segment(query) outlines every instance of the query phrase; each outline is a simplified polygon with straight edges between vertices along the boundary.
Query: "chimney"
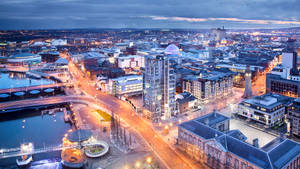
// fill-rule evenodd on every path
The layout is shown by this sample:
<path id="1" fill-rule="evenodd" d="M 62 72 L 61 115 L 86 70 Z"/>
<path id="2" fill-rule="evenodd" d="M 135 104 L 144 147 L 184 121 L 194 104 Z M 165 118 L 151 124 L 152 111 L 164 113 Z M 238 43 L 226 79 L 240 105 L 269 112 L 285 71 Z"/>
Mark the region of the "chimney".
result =
<path id="1" fill-rule="evenodd" d="M 253 140 L 253 146 L 259 148 L 258 140 L 259 142 L 258 138 L 254 139 Z"/>
<path id="2" fill-rule="evenodd" d="M 213 116 L 216 117 L 217 115 L 216 114 L 217 112 L 215 108 L 213 111 Z"/>

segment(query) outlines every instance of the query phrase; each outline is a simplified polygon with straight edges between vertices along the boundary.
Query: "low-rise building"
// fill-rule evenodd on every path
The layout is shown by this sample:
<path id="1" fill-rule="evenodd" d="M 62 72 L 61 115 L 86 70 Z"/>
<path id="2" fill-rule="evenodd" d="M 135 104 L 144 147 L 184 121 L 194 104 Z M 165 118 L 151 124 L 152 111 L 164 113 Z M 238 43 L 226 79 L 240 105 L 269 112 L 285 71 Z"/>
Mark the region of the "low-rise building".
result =
<path id="1" fill-rule="evenodd" d="M 253 145 L 245 142 L 245 136 L 239 131 L 233 130 L 221 132 L 219 128 L 214 128 L 212 124 L 227 123 L 228 119 L 217 113 L 214 115 L 215 112 L 206 116 L 194 119 L 183 123 L 178 126 L 178 136 L 177 143 L 180 149 L 184 151 L 193 158 L 205 164 L 211 168 L 224 169 L 295 169 L 300 167 L 300 144 L 285 138 L 278 137 L 261 148 L 258 148 L 255 140 Z"/>
<path id="2" fill-rule="evenodd" d="M 178 94 L 175 97 L 178 107 L 179 113 L 184 113 L 192 109 L 197 108 L 198 104 L 197 98 L 190 93 L 186 92 Z"/>
<path id="3" fill-rule="evenodd" d="M 238 105 L 238 110 L 237 114 L 246 118 L 249 119 L 256 121 L 265 125 L 268 127 L 271 127 L 285 120 L 285 115 L 287 108 L 288 104 L 291 102 L 292 98 L 277 94 L 268 93 L 263 95 L 250 98 L 243 101 Z"/>

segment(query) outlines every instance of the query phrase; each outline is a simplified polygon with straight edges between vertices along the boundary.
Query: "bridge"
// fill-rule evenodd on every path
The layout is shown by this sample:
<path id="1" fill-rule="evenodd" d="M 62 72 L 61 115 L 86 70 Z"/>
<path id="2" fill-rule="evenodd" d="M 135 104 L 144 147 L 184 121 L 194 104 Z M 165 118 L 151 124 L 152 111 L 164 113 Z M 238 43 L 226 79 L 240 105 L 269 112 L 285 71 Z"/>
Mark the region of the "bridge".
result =
<path id="1" fill-rule="evenodd" d="M 57 88 L 64 87 L 68 87 L 73 86 L 69 83 L 57 83 L 53 84 L 39 85 L 38 85 L 26 87 L 21 87 L 5 89 L 0 89 L 0 94 L 5 94 L 19 92 L 29 91 L 34 90 L 38 90 L 50 88 Z"/>
<path id="2" fill-rule="evenodd" d="M 90 97 L 77 95 L 70 95 L 68 96 L 57 96 L 41 98 L 31 99 L 20 100 L 16 101 L 12 101 L 1 103 L 0 104 L 0 110 L 2 110 L 0 113 L 5 113 L 9 111 L 20 110 L 20 109 L 29 108 L 41 107 L 45 107 L 53 105 L 61 104 L 66 103 L 75 103 L 88 104 L 95 101 L 94 100 L 94 99 Z"/>
<path id="3" fill-rule="evenodd" d="M 17 66 L 18 67 L 12 66 L 7 66 L 4 68 L 0 68 L 0 71 L 3 72 L 10 72 L 23 73 L 29 76 L 30 77 L 41 79 L 39 78 L 45 78 L 53 80 L 57 82 L 61 82 L 62 81 L 54 76 L 50 75 L 49 74 L 38 71 L 38 70 L 42 70 L 42 67 L 40 67 L 34 70 L 30 70 L 29 72 L 28 68 L 21 67 Z"/>
<path id="4" fill-rule="evenodd" d="M 51 146 L 33 149 L 29 151 L 22 151 L 22 149 L 18 147 L 19 148 L 1 149 L 0 150 L 0 159 L 15 157 L 17 157 L 25 155 L 31 155 L 35 154 L 51 152 L 55 151 L 59 151 L 65 149 L 77 148 L 81 148 L 86 146 L 101 145 L 105 145 L 104 147 L 103 154 L 107 153 L 109 149 L 109 148 L 108 144 L 102 141 L 94 141 L 96 142 L 80 144 L 75 144 L 64 146 L 63 145 Z"/>
<path id="5" fill-rule="evenodd" d="M 68 87 L 72 87 L 72 84 L 68 83 L 57 83 L 53 84 L 39 85 L 34 86 L 24 87 L 11 88 L 7 89 L 0 89 L 0 102 L 14 100 L 22 99 L 26 98 L 30 98 L 40 96 L 47 96 L 57 94 L 64 94 L 64 92 L 63 88 Z"/>

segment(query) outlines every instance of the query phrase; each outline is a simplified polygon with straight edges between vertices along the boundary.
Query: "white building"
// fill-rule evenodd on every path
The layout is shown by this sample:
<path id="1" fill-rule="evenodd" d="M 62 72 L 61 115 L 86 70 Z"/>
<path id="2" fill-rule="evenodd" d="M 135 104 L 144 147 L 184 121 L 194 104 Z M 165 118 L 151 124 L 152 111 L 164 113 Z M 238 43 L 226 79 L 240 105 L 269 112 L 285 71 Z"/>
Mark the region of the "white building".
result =
<path id="1" fill-rule="evenodd" d="M 123 68 L 136 68 L 145 67 L 145 60 L 144 56 L 134 55 L 129 55 L 127 56 L 121 56 L 117 57 L 117 61 L 118 67 Z"/>
<path id="2" fill-rule="evenodd" d="M 238 110 L 237 114 L 241 116 L 245 117 L 249 119 L 254 120 L 263 124 L 269 127 L 271 127 L 275 125 L 284 120 L 285 108 L 284 104 L 279 99 L 283 98 L 284 96 L 279 95 L 270 93 L 267 94 L 253 97 L 254 98 L 247 99 L 242 102 L 238 104 Z"/>
<path id="3" fill-rule="evenodd" d="M 78 63 L 85 59 L 93 59 L 91 58 L 99 59 L 108 60 L 108 57 L 100 53 L 96 52 L 85 52 L 87 53 L 83 53 L 71 55 L 73 61 L 77 63 Z"/>
<path id="4" fill-rule="evenodd" d="M 54 46 L 63 46 L 67 45 L 67 40 L 65 39 L 54 39 L 51 41 L 51 45 Z"/>
<path id="5" fill-rule="evenodd" d="M 141 75 L 127 75 L 129 76 L 124 76 L 112 79 L 109 79 L 108 82 L 106 89 L 109 91 L 106 91 L 110 94 L 117 96 L 128 95 L 126 96 L 133 95 L 142 94 L 143 88 L 143 76 Z"/>

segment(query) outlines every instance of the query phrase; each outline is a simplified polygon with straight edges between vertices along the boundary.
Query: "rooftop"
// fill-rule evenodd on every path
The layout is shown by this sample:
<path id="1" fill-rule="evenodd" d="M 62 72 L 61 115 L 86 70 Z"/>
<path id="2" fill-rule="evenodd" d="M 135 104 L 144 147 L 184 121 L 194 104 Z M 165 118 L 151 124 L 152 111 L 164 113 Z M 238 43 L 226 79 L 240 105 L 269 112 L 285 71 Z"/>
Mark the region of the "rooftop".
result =
<path id="1" fill-rule="evenodd" d="M 293 100 L 293 98 L 292 98 L 278 94 L 269 93 L 259 96 L 255 96 L 251 98 L 244 100 L 243 103 L 247 103 L 252 105 L 253 106 L 257 106 L 262 107 L 267 109 L 271 109 L 281 104 L 286 105 L 290 104 Z"/>
<path id="2" fill-rule="evenodd" d="M 170 44 L 164 51 L 165 54 L 168 55 L 179 55 L 180 54 L 180 50 L 179 49 L 176 45 L 172 44 Z"/>
<path id="3" fill-rule="evenodd" d="M 223 115 L 215 111 L 211 113 L 203 116 L 196 119 L 194 120 L 203 124 L 205 124 L 209 126 L 212 126 L 218 123 L 229 120 L 229 117 Z"/>
<path id="4" fill-rule="evenodd" d="M 177 99 L 175 100 L 180 104 L 181 104 L 196 100 L 197 98 L 192 95 L 191 93 L 186 92 L 176 95 Z"/>
<path id="5" fill-rule="evenodd" d="M 199 120 L 208 118 L 212 118 L 213 121 L 219 121 L 220 116 L 216 116 L 214 120 L 212 114 L 195 119 L 185 122 L 179 125 L 179 128 L 182 128 L 192 133 L 201 138 L 208 140 L 214 140 L 220 144 L 223 151 L 227 151 L 232 153 L 249 162 L 261 168 L 268 169 L 278 169 L 282 168 L 292 160 L 299 155 L 300 151 L 300 144 L 284 138 L 279 138 L 275 139 L 260 149 L 252 145 L 245 142 L 243 137 L 246 137 L 240 131 L 236 130 L 229 131 L 225 133 L 220 132 L 207 125 L 205 125 L 201 122 Z"/>
<path id="6" fill-rule="evenodd" d="M 28 58 L 32 58 L 40 56 L 35 54 L 29 53 L 18 53 L 20 54 L 16 54 L 9 57 L 12 58 L 19 59 Z"/>

